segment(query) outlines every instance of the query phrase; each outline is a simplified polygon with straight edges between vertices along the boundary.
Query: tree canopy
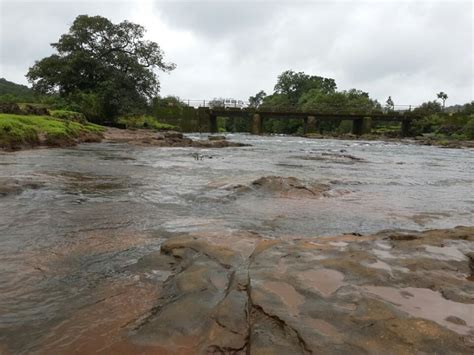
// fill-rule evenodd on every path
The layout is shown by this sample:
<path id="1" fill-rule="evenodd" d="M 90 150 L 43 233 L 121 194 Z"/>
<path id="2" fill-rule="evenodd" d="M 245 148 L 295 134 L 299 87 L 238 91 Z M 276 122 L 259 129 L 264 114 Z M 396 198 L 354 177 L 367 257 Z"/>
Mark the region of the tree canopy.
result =
<path id="1" fill-rule="evenodd" d="M 310 90 L 316 90 L 324 94 L 334 93 L 337 87 L 334 79 L 317 76 L 309 75 L 302 72 L 295 72 L 291 70 L 287 70 L 278 76 L 277 82 L 274 88 L 275 94 L 282 94 L 286 95 L 292 104 L 297 104 L 300 97 L 306 92 Z"/>
<path id="2" fill-rule="evenodd" d="M 267 96 L 265 92 L 266 91 L 261 90 L 254 96 L 250 96 L 248 100 L 249 102 L 249 107 L 256 108 L 258 108 L 261 104 L 262 103 L 264 98 Z"/>
<path id="3" fill-rule="evenodd" d="M 158 94 L 160 86 L 155 70 L 158 69 L 167 72 L 175 68 L 174 64 L 165 63 L 163 52 L 157 43 L 143 39 L 145 31 L 143 26 L 126 21 L 115 24 L 106 18 L 99 16 L 80 15 L 74 21 L 68 33 L 62 35 L 57 42 L 50 45 L 58 52 L 37 62 L 28 70 L 27 77 L 32 84 L 34 89 L 43 93 L 56 93 L 71 100 L 77 104 L 82 105 L 86 102 L 93 101 L 101 112 L 95 112 L 95 116 L 107 116 L 102 118 L 111 119 L 121 114 L 140 109 L 153 97 Z M 97 120 L 100 117 L 88 117 Z"/>

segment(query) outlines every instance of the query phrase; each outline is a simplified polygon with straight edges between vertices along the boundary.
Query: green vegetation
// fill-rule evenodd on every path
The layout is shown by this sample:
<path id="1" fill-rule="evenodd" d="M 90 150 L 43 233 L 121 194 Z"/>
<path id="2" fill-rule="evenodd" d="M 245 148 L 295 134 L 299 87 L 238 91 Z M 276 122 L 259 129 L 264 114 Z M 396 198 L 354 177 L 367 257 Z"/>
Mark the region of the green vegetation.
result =
<path id="1" fill-rule="evenodd" d="M 74 143 L 76 139 L 80 139 L 87 135 L 92 139 L 98 139 L 103 131 L 104 127 L 89 123 L 82 124 L 74 121 L 67 121 L 47 116 L 0 114 L 0 148 L 13 149 L 17 149 L 26 146 L 33 146 L 43 144 L 54 146 L 70 145 Z"/>
<path id="2" fill-rule="evenodd" d="M 150 100 L 158 94 L 159 82 L 154 70 L 171 71 L 176 65 L 164 63 L 162 51 L 157 43 L 143 39 L 145 30 L 142 26 L 126 21 L 116 24 L 101 16 L 80 15 L 74 21 L 68 33 L 62 35 L 57 42 L 51 45 L 57 52 L 37 62 L 28 70 L 27 77 L 35 90 L 43 94 L 57 95 L 71 106 L 72 110 L 82 112 L 88 120 L 96 123 L 113 122 L 120 116 L 146 113 Z"/>
<path id="3" fill-rule="evenodd" d="M 471 117 L 464 127 L 463 132 L 464 130 L 464 135 L 469 139 L 474 140 L 474 115 L 469 116 Z"/>
<path id="4" fill-rule="evenodd" d="M 174 130 L 178 129 L 177 127 L 169 124 L 163 123 L 158 122 L 155 118 L 151 116 L 142 115 L 140 116 L 132 116 L 122 117 L 118 119 L 118 123 L 128 128 L 135 129 L 139 128 L 143 128 L 157 130 Z"/>
<path id="5" fill-rule="evenodd" d="M 33 90 L 32 90 L 26 86 L 17 84 L 9 81 L 4 78 L 0 78 L 0 102 L 3 103 L 29 102 L 35 102 L 36 98 Z"/>
<path id="6" fill-rule="evenodd" d="M 278 76 L 273 94 L 267 95 L 262 90 L 254 96 L 249 97 L 250 106 L 264 110 L 275 111 L 289 111 L 293 110 L 310 111 L 316 111 L 320 113 L 364 113 L 378 111 L 382 111 L 382 107 L 377 101 L 370 98 L 368 93 L 356 89 L 337 91 L 337 86 L 334 79 L 305 74 L 304 72 L 296 72 L 288 70 Z M 269 133 L 288 134 L 303 134 L 303 119 L 289 119 L 271 118 L 264 121 L 264 130 Z M 339 120 L 327 121 L 321 122 L 320 127 L 321 132 L 348 132 L 348 123 L 341 124 Z"/>
<path id="7" fill-rule="evenodd" d="M 55 53 L 38 61 L 31 67 L 26 75 L 33 88 L 16 84 L 5 79 L 0 79 L 0 112 L 31 115 L 29 123 L 19 117 L 13 121 L 2 116 L 1 136 L 3 147 L 13 144 L 32 143 L 45 137 L 50 140 L 77 137 L 79 132 L 91 131 L 88 121 L 106 125 L 159 130 L 180 129 L 184 131 L 207 130 L 209 125 L 205 111 L 194 109 L 175 96 L 160 97 L 157 70 L 168 72 L 175 68 L 175 64 L 165 63 L 163 52 L 157 43 L 144 39 L 145 30 L 142 26 L 126 21 L 116 24 L 101 16 L 79 15 L 73 22 L 67 33 L 63 34 L 53 46 Z M 335 79 L 287 70 L 278 76 L 272 93 L 268 94 L 261 90 L 249 98 L 249 108 L 272 111 L 300 111 L 332 114 L 334 119 L 320 121 L 317 126 L 320 134 L 343 135 L 351 132 L 352 122 L 343 120 L 337 114 L 357 114 L 388 113 L 397 114 L 393 98 L 389 96 L 383 107 L 366 92 L 356 89 L 338 90 Z M 429 101 L 410 111 L 416 119 L 411 126 L 403 125 L 405 133 L 437 139 L 452 140 L 473 139 L 474 102 L 463 105 L 444 107 L 449 96 L 442 91 L 436 94 L 437 101 Z M 264 118 L 264 132 L 284 134 L 304 134 L 304 120 L 299 118 Z M 218 131 L 246 132 L 250 130 L 250 121 L 246 118 L 234 118 L 218 117 Z M 364 119 L 366 129 L 371 122 L 372 134 L 396 137 L 400 135 L 401 125 L 390 122 L 374 122 Z"/>
<path id="8" fill-rule="evenodd" d="M 73 111 L 63 110 L 49 110 L 49 112 L 52 117 L 59 118 L 64 120 L 73 121 L 81 123 L 85 123 L 87 122 L 85 117 L 83 113 Z"/>

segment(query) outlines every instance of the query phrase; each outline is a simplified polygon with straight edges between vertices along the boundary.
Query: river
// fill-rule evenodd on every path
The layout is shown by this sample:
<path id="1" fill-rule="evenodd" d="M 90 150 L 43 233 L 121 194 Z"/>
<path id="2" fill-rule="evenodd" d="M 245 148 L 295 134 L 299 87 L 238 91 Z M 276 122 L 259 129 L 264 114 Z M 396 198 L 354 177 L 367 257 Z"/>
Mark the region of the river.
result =
<path id="1" fill-rule="evenodd" d="M 250 147 L 218 149 L 174 148 L 153 148 L 109 143 L 85 144 L 69 149 L 42 149 L 0 154 L 0 178 L 28 182 L 23 192 L 0 197 L 0 347 L 16 353 L 41 352 L 70 344 L 91 326 L 91 316 L 82 320 L 76 316 L 102 300 L 104 284 L 109 290 L 119 284 L 125 287 L 136 281 L 129 269 L 143 256 L 159 251 L 162 240 L 179 233 L 228 233 L 246 231 L 272 237 L 290 236 L 324 236 L 345 233 L 372 233 L 386 229 L 413 229 L 444 228 L 474 224 L 474 149 L 445 149 L 392 142 L 327 140 L 313 140 L 295 137 L 273 136 L 264 137 L 237 134 L 227 136 L 232 140 L 248 143 Z M 286 199 L 249 195 L 233 198 L 226 186 L 244 184 L 269 174 L 331 184 L 343 194 L 317 199 Z M 111 320 L 112 314 L 97 314 L 93 322 L 98 327 Z"/>

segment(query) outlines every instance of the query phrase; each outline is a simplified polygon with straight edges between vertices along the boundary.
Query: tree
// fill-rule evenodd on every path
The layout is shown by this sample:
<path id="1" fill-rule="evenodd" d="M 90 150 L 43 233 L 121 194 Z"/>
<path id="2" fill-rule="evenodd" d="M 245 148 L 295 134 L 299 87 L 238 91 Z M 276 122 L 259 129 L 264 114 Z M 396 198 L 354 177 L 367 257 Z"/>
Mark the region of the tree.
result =
<path id="1" fill-rule="evenodd" d="M 317 111 L 323 113 L 367 113 L 381 109 L 380 104 L 375 100 L 370 99 L 368 93 L 355 89 L 351 89 L 347 91 L 343 91 L 326 94 L 316 89 L 313 89 L 302 95 L 299 101 L 299 107 L 306 111 Z"/>
<path id="2" fill-rule="evenodd" d="M 155 107 L 184 107 L 189 106 L 178 97 L 176 96 L 167 95 L 169 96 L 163 97 L 163 98 L 158 96 L 152 99 L 152 106 Z"/>
<path id="3" fill-rule="evenodd" d="M 441 91 L 442 92 L 437 93 L 437 98 L 442 100 L 443 104 L 443 111 L 445 107 L 445 101 L 447 100 L 448 96 L 447 94 Z"/>
<path id="4" fill-rule="evenodd" d="M 290 99 L 289 99 L 288 95 L 282 94 L 273 94 L 267 96 L 263 98 L 260 108 L 263 108 L 269 110 L 288 110 L 291 105 Z"/>
<path id="5" fill-rule="evenodd" d="M 145 30 L 142 26 L 126 21 L 116 24 L 101 16 L 94 16 L 80 15 L 74 21 L 68 33 L 62 35 L 58 42 L 50 44 L 58 52 L 37 62 L 29 69 L 26 76 L 35 90 L 44 93 L 56 93 L 75 102 L 84 95 L 89 95 L 100 108 L 91 119 L 98 121 L 105 117 L 98 117 L 104 115 L 109 119 L 113 119 L 120 115 L 144 109 L 149 101 L 159 93 L 159 81 L 154 70 L 159 69 L 166 72 L 173 70 L 176 65 L 164 63 L 162 51 L 157 43 L 143 39 Z"/>
<path id="6" fill-rule="evenodd" d="M 442 109 L 441 104 L 436 101 L 430 101 L 423 103 L 418 107 L 413 110 L 413 113 L 424 115 L 429 115 L 436 114 L 442 112 Z"/>
<path id="7" fill-rule="evenodd" d="M 264 99 L 267 95 L 263 90 L 261 90 L 254 96 L 250 96 L 248 100 L 249 100 L 249 107 L 253 108 L 257 108 L 260 106 Z"/>
<path id="8" fill-rule="evenodd" d="M 313 89 L 317 90 L 324 94 L 334 93 L 337 87 L 334 79 L 326 78 L 318 76 L 313 76 L 306 74 L 303 72 L 295 72 L 291 70 L 287 70 L 278 76 L 277 83 L 274 88 L 275 94 L 283 94 L 287 96 L 291 104 L 295 105 L 303 94 Z"/>
<path id="9" fill-rule="evenodd" d="M 394 103 L 390 95 L 386 101 L 386 106 L 385 106 L 387 111 L 394 111 Z"/>

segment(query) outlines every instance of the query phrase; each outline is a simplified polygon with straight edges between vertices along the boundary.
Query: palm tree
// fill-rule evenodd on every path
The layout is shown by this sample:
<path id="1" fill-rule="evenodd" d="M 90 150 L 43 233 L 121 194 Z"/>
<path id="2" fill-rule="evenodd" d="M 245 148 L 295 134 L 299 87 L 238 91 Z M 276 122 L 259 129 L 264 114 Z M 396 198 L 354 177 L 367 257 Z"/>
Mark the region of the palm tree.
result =
<path id="1" fill-rule="evenodd" d="M 445 107 L 445 101 L 447 100 L 448 96 L 447 94 L 441 91 L 442 92 L 437 93 L 438 100 L 439 99 L 441 99 L 443 103 L 443 111 Z"/>

